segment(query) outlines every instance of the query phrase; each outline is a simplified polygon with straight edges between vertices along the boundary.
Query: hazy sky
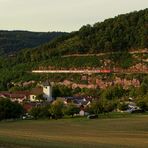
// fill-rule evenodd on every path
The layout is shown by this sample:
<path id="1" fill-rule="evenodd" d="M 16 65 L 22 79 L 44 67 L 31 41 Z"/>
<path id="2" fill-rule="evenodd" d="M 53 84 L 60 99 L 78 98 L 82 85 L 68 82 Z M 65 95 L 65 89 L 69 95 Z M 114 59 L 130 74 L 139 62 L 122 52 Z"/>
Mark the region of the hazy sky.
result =
<path id="1" fill-rule="evenodd" d="M 96 22 L 102 21 L 105 19 L 116 16 L 116 15 L 126 13 L 137 10 L 148 8 L 148 0 L 0 0 L 0 30 L 19 30 L 42 31 L 74 31 L 79 29 L 82 25 L 89 24 L 93 24 Z"/>

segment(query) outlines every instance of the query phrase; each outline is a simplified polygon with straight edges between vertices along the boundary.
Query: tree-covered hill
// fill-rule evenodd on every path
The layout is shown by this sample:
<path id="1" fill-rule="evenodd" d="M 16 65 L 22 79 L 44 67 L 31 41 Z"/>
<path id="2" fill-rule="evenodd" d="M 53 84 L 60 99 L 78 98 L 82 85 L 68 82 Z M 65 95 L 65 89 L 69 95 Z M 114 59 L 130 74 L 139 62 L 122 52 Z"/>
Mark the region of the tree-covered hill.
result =
<path id="1" fill-rule="evenodd" d="M 57 37 L 61 35 L 66 33 L 58 32 L 47 32 L 49 33 L 37 32 L 21 31 L 0 31 L 0 55 L 7 54 L 13 54 L 15 52 L 19 51 L 20 49 L 27 48 L 31 48 L 36 47 L 43 44 L 48 42 Z"/>
<path id="2" fill-rule="evenodd" d="M 143 79 L 143 71 L 148 71 L 144 69 L 147 68 L 148 64 L 147 60 L 148 54 L 143 53 L 133 54 L 127 51 L 132 50 L 130 49 L 143 51 L 140 49 L 148 48 L 148 9 L 137 12 L 133 12 L 125 15 L 120 15 L 114 18 L 106 20 L 101 23 L 97 23 L 92 26 L 88 25 L 82 27 L 79 31 L 70 33 L 63 34 L 47 43 L 41 45 L 41 42 L 44 37 L 43 36 L 47 37 L 49 34 L 49 37 L 58 36 L 60 33 L 38 33 L 31 35 L 33 33 L 27 32 L 26 35 L 23 33 L 22 37 L 18 37 L 19 42 L 12 42 L 8 42 L 7 47 L 10 43 L 10 48 L 7 48 L 8 51 L 17 43 L 22 46 L 23 42 L 27 40 L 27 45 L 31 43 L 39 47 L 29 48 L 24 49 L 19 52 L 16 52 L 16 56 L 0 57 L 0 90 L 8 90 L 14 87 L 16 82 L 21 83 L 34 80 L 37 82 L 42 80 L 47 79 L 47 75 L 37 75 L 31 74 L 31 69 L 47 69 L 102 69 L 112 69 L 116 68 L 123 69 L 127 70 L 128 69 L 132 71 L 135 67 L 141 74 L 136 74 Z M 57 75 L 59 76 L 53 74 L 50 78 L 53 81 L 58 80 L 66 80 L 67 77 L 70 77 L 70 80 L 76 80 L 75 75 Z M 64 56 L 62 55 L 84 54 L 84 53 L 89 56 L 76 57 L 74 56 Z M 96 56 L 95 53 L 102 53 L 102 52 L 106 53 L 101 56 Z M 8 38 L 11 38 L 11 41 L 15 38 L 10 35 Z M 88 55 L 93 52 L 93 56 Z M 139 71 L 143 66 L 143 70 Z M 3 41 L 0 46 L 2 46 Z M 18 49 L 13 50 L 17 51 Z M 126 75 L 122 77 L 126 77 Z"/>
<path id="3" fill-rule="evenodd" d="M 30 50 L 30 49 L 26 50 L 21 54 L 21 58 L 24 62 L 25 59 L 32 61 L 38 61 L 47 59 L 52 56 L 57 56 L 78 53 L 95 53 L 113 51 L 120 51 L 120 52 L 129 50 L 134 49 L 138 49 L 147 48 L 148 46 L 148 9 L 144 9 L 146 10 L 136 11 L 128 14 L 120 15 L 114 18 L 108 19 L 103 22 L 99 22 L 93 25 L 94 26 L 89 25 L 83 26 L 79 31 L 68 34 L 58 38 L 41 47 Z"/>

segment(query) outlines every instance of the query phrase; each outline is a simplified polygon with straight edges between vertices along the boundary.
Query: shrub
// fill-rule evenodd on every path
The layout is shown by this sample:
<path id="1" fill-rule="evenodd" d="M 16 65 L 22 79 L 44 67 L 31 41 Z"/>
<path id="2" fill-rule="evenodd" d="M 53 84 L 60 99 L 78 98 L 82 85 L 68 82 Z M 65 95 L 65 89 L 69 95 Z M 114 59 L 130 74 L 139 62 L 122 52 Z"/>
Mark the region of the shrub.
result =
<path id="1" fill-rule="evenodd" d="M 63 114 L 64 104 L 62 100 L 59 99 L 57 100 L 52 103 L 50 108 L 49 109 L 50 114 L 56 118 L 57 119 L 58 118 L 62 118 Z"/>
<path id="2" fill-rule="evenodd" d="M 21 115 L 23 115 L 23 109 L 22 105 L 18 104 L 17 102 L 13 102 L 8 99 L 0 99 L 0 120 L 7 119 L 15 119 L 20 118 Z"/>
<path id="3" fill-rule="evenodd" d="M 49 118 L 50 116 L 50 112 L 47 110 L 49 110 L 49 106 L 45 106 L 47 107 L 34 107 L 30 110 L 29 114 L 35 118 L 33 119 L 45 118 Z"/>
<path id="4" fill-rule="evenodd" d="M 67 115 L 71 115 L 73 117 L 74 114 L 78 114 L 80 110 L 75 104 L 71 103 L 67 105 L 64 109 L 64 114 Z"/>
<path id="5" fill-rule="evenodd" d="M 120 103 L 118 106 L 119 110 L 120 110 L 124 111 L 128 109 L 128 104 L 124 103 Z"/>

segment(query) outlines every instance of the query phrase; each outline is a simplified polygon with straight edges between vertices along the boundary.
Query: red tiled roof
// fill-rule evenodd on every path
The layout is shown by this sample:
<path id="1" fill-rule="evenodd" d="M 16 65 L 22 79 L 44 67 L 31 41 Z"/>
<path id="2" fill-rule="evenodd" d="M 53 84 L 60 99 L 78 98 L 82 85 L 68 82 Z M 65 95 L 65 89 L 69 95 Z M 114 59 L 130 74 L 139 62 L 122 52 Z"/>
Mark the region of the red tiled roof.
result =
<path id="1" fill-rule="evenodd" d="M 19 94 L 27 96 L 31 95 L 30 94 L 30 92 L 28 91 L 16 91 L 15 94 Z"/>
<path id="2" fill-rule="evenodd" d="M 24 99 L 28 97 L 29 96 L 29 92 L 23 91 L 19 91 L 21 92 L 16 92 L 12 93 L 8 92 L 0 92 L 0 97 L 4 97 L 13 99 L 17 98 L 18 99 Z"/>
<path id="3" fill-rule="evenodd" d="M 31 92 L 27 91 L 21 91 L 11 92 L 13 93 L 6 91 L 0 92 L 0 97 L 2 97 L 14 99 L 23 99 L 28 98 L 30 94 L 35 95 L 39 95 L 43 93 L 43 88 L 42 87 L 38 87 L 33 89 L 32 90 Z"/>
<path id="4" fill-rule="evenodd" d="M 20 94 L 10 94 L 10 98 L 13 99 L 17 98 L 20 99 L 25 99 L 26 97 L 26 95 Z"/>
<path id="5" fill-rule="evenodd" d="M 43 93 L 43 88 L 42 87 L 38 87 L 33 89 L 32 90 L 30 93 L 30 94 L 35 95 L 39 95 Z"/>

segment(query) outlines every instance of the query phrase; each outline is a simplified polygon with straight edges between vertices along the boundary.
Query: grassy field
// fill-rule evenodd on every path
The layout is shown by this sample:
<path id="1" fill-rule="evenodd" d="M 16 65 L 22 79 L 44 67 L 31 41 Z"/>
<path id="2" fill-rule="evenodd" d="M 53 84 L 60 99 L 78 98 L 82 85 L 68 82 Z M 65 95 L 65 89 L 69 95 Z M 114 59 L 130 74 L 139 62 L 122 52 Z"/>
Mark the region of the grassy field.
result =
<path id="1" fill-rule="evenodd" d="M 123 148 L 127 147 L 132 148 L 144 148 L 148 147 L 148 115 L 137 115 L 132 117 L 119 118 L 97 119 L 93 120 L 89 120 L 85 118 L 68 119 L 52 120 L 42 120 L 36 121 L 30 120 L 26 121 L 0 122 L 0 148 L 41 148 L 82 148 L 119 148 Z"/>

